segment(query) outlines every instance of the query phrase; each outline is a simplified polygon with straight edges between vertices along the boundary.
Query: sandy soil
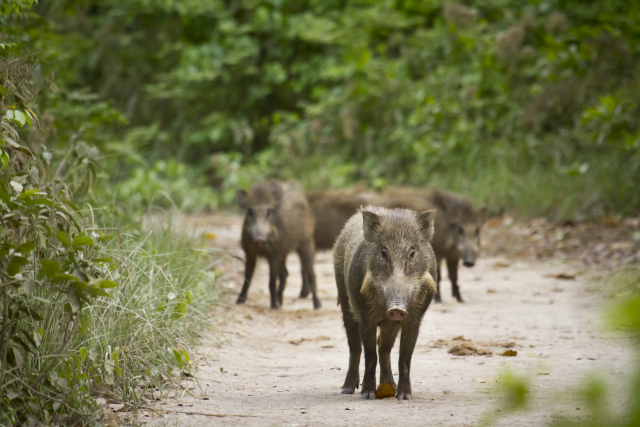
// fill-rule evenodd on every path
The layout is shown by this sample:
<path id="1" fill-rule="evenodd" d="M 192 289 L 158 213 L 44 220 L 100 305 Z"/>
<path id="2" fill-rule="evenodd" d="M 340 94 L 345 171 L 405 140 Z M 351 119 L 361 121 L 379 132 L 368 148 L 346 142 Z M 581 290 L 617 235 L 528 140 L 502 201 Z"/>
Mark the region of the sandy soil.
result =
<path id="1" fill-rule="evenodd" d="M 197 365 L 199 381 L 187 380 L 184 384 L 189 389 L 156 402 L 138 421 L 155 426 L 255 425 L 262 426 L 366 425 L 370 426 L 479 425 L 483 416 L 497 416 L 488 425 L 521 426 L 544 425 L 563 416 L 585 421 L 590 415 L 577 393 L 586 375 L 596 373 L 614 384 L 622 397 L 634 357 L 623 338 L 614 338 L 603 332 L 601 315 L 603 303 L 597 282 L 578 274 L 574 281 L 547 276 L 563 273 L 573 275 L 585 266 L 499 257 L 482 257 L 474 268 L 460 270 L 460 282 L 465 304 L 458 304 L 451 298 L 448 278 L 443 279 L 443 304 L 433 304 L 426 313 L 412 363 L 413 400 L 400 402 L 393 398 L 371 401 L 362 401 L 358 392 L 354 395 L 340 395 L 348 360 L 348 348 L 336 299 L 331 252 L 320 252 L 316 258 L 316 272 L 323 307 L 314 312 L 310 299 L 296 299 L 301 287 L 300 264 L 294 253 L 287 262 L 290 273 L 283 309 L 276 311 L 268 309 L 268 268 L 264 260 L 259 263 L 246 305 L 238 306 L 232 304 L 241 286 L 243 263 L 229 256 L 220 266 L 229 304 L 211 315 L 228 341 L 207 340 L 192 357 Z M 531 380 L 530 410 L 525 413 L 496 412 L 504 401 L 496 390 L 507 369 Z M 211 232 L 216 236 L 211 245 L 241 256 L 238 244 L 242 218 L 203 216 L 194 221 L 198 233 Z M 463 340 L 453 340 L 461 335 L 475 345 L 493 351 L 493 356 L 454 356 L 446 351 Z M 610 405 L 620 412 L 626 406 L 623 398 L 614 397 Z M 514 343 L 515 357 L 501 356 L 507 343 Z M 393 370 L 397 372 L 398 341 L 392 355 Z"/>

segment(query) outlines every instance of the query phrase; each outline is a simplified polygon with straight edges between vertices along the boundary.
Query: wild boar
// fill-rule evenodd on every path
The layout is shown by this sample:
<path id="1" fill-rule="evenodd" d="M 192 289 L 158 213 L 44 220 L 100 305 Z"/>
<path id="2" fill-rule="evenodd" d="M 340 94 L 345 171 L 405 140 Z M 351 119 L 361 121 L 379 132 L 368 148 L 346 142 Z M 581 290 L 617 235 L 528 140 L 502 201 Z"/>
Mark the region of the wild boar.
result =
<path id="1" fill-rule="evenodd" d="M 375 399 L 377 355 L 376 348 L 376 335 L 379 327 L 378 352 L 380 359 L 380 383 L 393 384 L 398 400 L 410 400 L 412 396 L 410 376 L 410 365 L 422 319 L 436 291 L 436 261 L 430 242 L 434 232 L 434 210 L 420 213 L 405 209 L 388 209 L 370 206 L 361 209 L 350 218 L 339 236 L 334 248 L 334 266 L 337 289 L 350 351 L 349 366 L 341 394 L 353 394 L 360 384 L 359 367 L 361 352 L 364 347 L 365 359 L 365 371 L 362 383 L 362 399 Z M 395 383 L 391 368 L 390 353 L 400 329 L 399 381 Z"/>
<path id="2" fill-rule="evenodd" d="M 241 238 L 241 245 L 246 257 L 244 286 L 237 299 L 238 304 L 245 303 L 258 256 L 266 258 L 270 268 L 269 287 L 272 309 L 277 309 L 282 305 L 287 276 L 286 259 L 290 251 L 296 251 L 300 258 L 302 269 L 303 287 L 309 289 L 313 296 L 313 304 L 315 309 L 321 308 L 321 304 L 317 294 L 314 267 L 315 248 L 313 239 L 314 225 L 313 214 L 303 193 L 294 182 L 284 183 L 273 180 L 264 185 L 253 187 L 249 193 L 243 190 L 237 190 L 237 200 L 239 207 L 246 211 Z M 278 280 L 279 288 L 275 288 Z"/>

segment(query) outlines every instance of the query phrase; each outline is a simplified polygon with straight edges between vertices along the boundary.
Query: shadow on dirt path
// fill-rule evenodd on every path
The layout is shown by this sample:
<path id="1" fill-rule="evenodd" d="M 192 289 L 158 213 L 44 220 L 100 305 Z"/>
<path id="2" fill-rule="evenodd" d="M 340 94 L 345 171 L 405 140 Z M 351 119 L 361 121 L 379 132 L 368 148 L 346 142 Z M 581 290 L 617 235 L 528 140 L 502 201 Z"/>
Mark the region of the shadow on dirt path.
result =
<path id="1" fill-rule="evenodd" d="M 622 341 L 602 336 L 600 325 L 601 294 L 594 292 L 594 285 L 578 276 L 576 280 L 563 280 L 547 276 L 562 273 L 576 273 L 570 265 L 556 266 L 531 261 L 482 258 L 474 268 L 460 271 L 460 282 L 467 303 L 459 304 L 451 299 L 448 278 L 443 279 L 443 304 L 433 304 L 426 313 L 412 363 L 413 401 L 399 402 L 394 398 L 363 402 L 358 392 L 354 395 L 340 395 L 348 360 L 348 349 L 336 297 L 331 252 L 320 252 L 315 259 L 322 309 L 313 311 L 311 299 L 297 300 L 301 285 L 299 260 L 293 253 L 288 259 L 289 278 L 283 309 L 274 312 L 268 308 L 268 268 L 265 261 L 259 262 L 247 303 L 241 306 L 229 304 L 227 313 L 213 313 L 213 319 L 229 341 L 222 344 L 203 344 L 193 358 L 198 365 L 199 385 L 180 395 L 157 402 L 154 407 L 164 418 L 142 417 L 138 421 L 156 426 L 262 425 L 287 426 L 348 425 L 389 426 L 458 425 L 477 426 L 482 414 L 493 413 L 498 406 L 498 395 L 492 391 L 505 368 L 531 378 L 531 411 L 494 420 L 491 425 L 526 426 L 548 424 L 556 416 L 587 417 L 588 409 L 576 407 L 575 395 L 566 391 L 581 385 L 585 374 L 596 372 L 616 382 L 624 382 L 632 360 L 632 354 Z M 210 231 L 217 235 L 212 245 L 242 255 L 238 245 L 242 218 L 205 216 L 197 218 L 198 232 Z M 222 267 L 230 301 L 234 301 L 241 286 L 243 263 L 230 257 Z M 454 356 L 446 351 L 457 343 L 470 343 L 493 352 L 492 356 Z M 398 342 L 392 354 L 393 368 L 397 375 Z M 515 357 L 499 356 L 510 347 L 518 353 Z M 617 401 L 613 404 L 620 410 L 625 402 Z"/>

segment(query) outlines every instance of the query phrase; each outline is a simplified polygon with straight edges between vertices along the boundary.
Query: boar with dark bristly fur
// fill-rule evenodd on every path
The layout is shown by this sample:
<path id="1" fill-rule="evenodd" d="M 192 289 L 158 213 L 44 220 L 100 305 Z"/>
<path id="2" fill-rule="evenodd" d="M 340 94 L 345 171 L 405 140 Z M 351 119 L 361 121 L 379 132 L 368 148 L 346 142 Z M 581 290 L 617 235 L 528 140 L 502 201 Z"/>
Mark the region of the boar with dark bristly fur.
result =
<path id="1" fill-rule="evenodd" d="M 430 199 L 437 212 L 435 223 L 435 233 L 432 243 L 436 258 L 438 272 L 436 302 L 441 302 L 440 285 L 441 277 L 440 272 L 442 260 L 446 260 L 447 267 L 452 287 L 452 294 L 458 302 L 463 302 L 457 279 L 460 259 L 465 267 L 473 267 L 480 251 L 480 230 L 487 216 L 487 208 L 475 210 L 469 200 L 460 196 L 434 189 Z"/>
<path id="2" fill-rule="evenodd" d="M 331 249 L 344 226 L 348 220 L 360 207 L 369 205 L 374 206 L 383 206 L 383 200 L 381 196 L 375 192 L 361 185 L 353 188 L 335 190 L 333 189 L 307 192 L 306 196 L 313 211 L 316 225 L 314 233 L 314 239 L 317 249 Z"/>
<path id="3" fill-rule="evenodd" d="M 362 383 L 362 399 L 375 399 L 377 354 L 380 359 L 380 383 L 393 384 L 398 400 L 411 400 L 410 364 L 422 319 L 435 293 L 436 260 L 430 242 L 434 232 L 435 211 L 425 211 L 420 214 L 406 209 L 388 209 L 376 207 L 365 207 L 350 218 L 339 236 L 334 249 L 334 266 L 338 295 L 338 302 L 341 307 L 350 351 L 349 366 L 341 394 L 353 394 L 360 384 L 359 367 L 362 348 L 365 354 L 365 371 Z M 399 360 L 399 381 L 395 383 L 391 368 L 390 353 L 400 329 L 401 333 Z M 378 327 L 381 331 L 377 342 L 378 348 L 376 353 L 376 339 Z"/>
<path id="4" fill-rule="evenodd" d="M 296 251 L 301 259 L 303 287 L 311 291 L 315 310 L 320 308 L 321 304 L 316 294 L 316 278 L 313 267 L 315 252 L 313 237 L 314 227 L 314 218 L 304 194 L 294 182 L 284 183 L 273 180 L 266 184 L 254 187 L 249 193 L 243 190 L 237 190 L 237 203 L 246 212 L 241 237 L 241 245 L 246 255 L 245 278 L 242 290 L 237 300 L 238 304 L 245 303 L 258 256 L 266 257 L 270 269 L 269 286 L 272 310 L 281 307 L 288 273 L 286 267 L 286 258 L 291 251 Z M 278 280 L 279 288 L 275 288 Z"/>

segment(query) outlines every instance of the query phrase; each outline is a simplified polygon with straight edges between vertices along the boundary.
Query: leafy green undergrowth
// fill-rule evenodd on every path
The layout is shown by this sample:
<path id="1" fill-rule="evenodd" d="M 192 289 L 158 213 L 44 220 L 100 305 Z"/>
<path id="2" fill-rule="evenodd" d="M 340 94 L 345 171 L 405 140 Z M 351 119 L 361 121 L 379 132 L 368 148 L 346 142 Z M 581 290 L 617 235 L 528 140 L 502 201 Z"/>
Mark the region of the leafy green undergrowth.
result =
<path id="1" fill-rule="evenodd" d="M 143 231 L 130 227 L 124 231 L 101 229 L 92 225 L 77 233 L 56 232 L 57 238 L 48 239 L 45 247 L 29 241 L 26 245 L 38 247 L 26 254 L 25 245 L 19 250 L 24 255 L 20 273 L 2 279 L 9 307 L 9 327 L 6 357 L 0 374 L 3 385 L 0 407 L 0 424 L 32 424 L 37 420 L 50 424 L 90 423 L 99 419 L 94 397 L 98 395 L 137 406 L 143 389 L 148 387 L 161 388 L 173 385 L 182 373 L 191 371 L 189 351 L 203 328 L 212 325 L 201 309 L 216 302 L 216 274 L 211 269 L 210 258 L 197 251 L 198 242 L 182 233 L 175 233 L 169 226 Z"/>
<path id="2" fill-rule="evenodd" d="M 77 140 L 70 140 L 66 148 L 23 143 L 18 130 L 38 123 L 37 115 L 27 105 L 34 95 L 29 78 L 35 66 L 28 58 L 0 58 L 0 156 L 0 425 L 91 425 L 100 421 L 101 414 L 95 400 L 98 395 L 137 406 L 144 388 L 172 385 L 183 373 L 191 370 L 189 351 L 203 327 L 211 324 L 201 310 L 216 301 L 215 260 L 197 249 L 202 242 L 168 225 L 142 226 L 141 220 L 108 203 L 99 203 L 99 208 L 78 201 L 86 200 L 98 175 L 97 149 Z"/>

